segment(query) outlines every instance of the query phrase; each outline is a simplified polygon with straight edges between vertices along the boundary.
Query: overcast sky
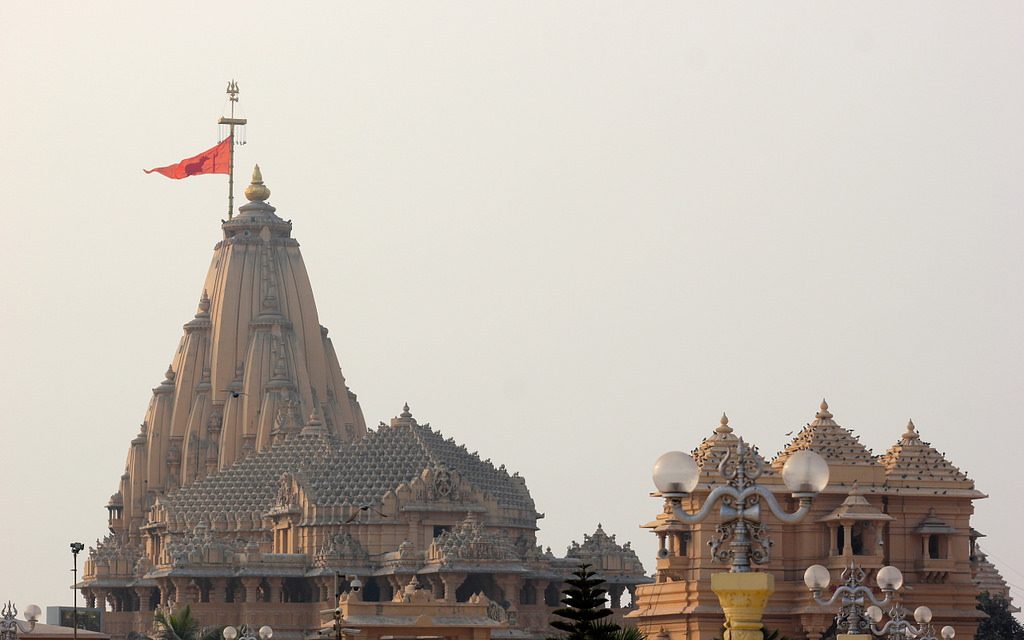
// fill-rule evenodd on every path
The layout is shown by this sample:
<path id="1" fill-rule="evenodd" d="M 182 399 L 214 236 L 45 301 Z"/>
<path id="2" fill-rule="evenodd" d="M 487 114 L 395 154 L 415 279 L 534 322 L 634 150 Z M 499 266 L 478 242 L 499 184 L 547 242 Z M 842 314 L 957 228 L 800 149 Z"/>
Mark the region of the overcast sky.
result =
<path id="1" fill-rule="evenodd" d="M 70 540 L 93 542 L 105 532 L 105 502 L 115 490 L 128 447 L 196 304 L 227 207 L 224 175 L 173 181 L 141 172 L 205 150 L 216 142 L 227 80 L 238 79 L 249 140 L 237 155 L 242 177 L 258 161 L 280 216 L 293 220 L 317 298 L 321 322 L 330 329 L 348 381 L 372 426 L 397 414 L 407 400 L 417 418 L 525 477 L 543 519 L 538 539 L 558 553 L 598 525 L 632 542 L 651 571 L 656 540 L 638 527 L 661 508 L 648 494 L 651 463 L 664 450 L 694 448 L 726 410 L 738 432 L 771 456 L 827 397 L 838 420 L 878 454 L 897 441 L 908 418 L 986 493 L 971 521 L 1023 607 L 1024 567 L 1019 551 L 1024 373 L 1024 74 L 1024 7 L 1019 2 L 579 3 L 364 3 L 196 2 L 154 3 L 6 2 L 0 3 L 0 210 L 6 242 L 0 254 L 0 343 L 4 516 L 0 561 L 0 600 L 70 605 Z"/>

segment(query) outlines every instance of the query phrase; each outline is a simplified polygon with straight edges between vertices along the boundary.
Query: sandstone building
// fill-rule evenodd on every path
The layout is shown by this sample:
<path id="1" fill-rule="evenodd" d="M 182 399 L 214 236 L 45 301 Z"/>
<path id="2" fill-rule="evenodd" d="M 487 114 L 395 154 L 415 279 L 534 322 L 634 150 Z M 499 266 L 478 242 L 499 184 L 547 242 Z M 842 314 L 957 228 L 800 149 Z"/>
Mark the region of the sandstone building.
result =
<path id="1" fill-rule="evenodd" d="M 523 478 L 485 460 L 414 418 L 408 406 L 389 423 L 368 430 L 356 395 L 348 388 L 327 330 L 320 323 L 309 279 L 290 223 L 277 215 L 257 167 L 238 215 L 224 222 L 196 311 L 130 445 L 125 470 L 107 506 L 110 534 L 91 549 L 80 587 L 89 605 L 107 608 L 103 628 L 115 638 L 148 631 L 156 607 L 188 603 L 206 623 L 271 625 L 277 639 L 314 636 L 322 625 L 321 611 L 336 607 L 335 594 L 346 593 L 344 609 L 384 635 L 395 629 L 365 619 L 374 611 L 416 608 L 445 610 L 445 625 L 460 637 L 487 635 L 544 636 L 563 580 L 583 558 L 597 566 L 609 580 L 616 606 L 624 592 L 648 580 L 635 553 L 599 529 L 562 559 L 536 546 L 538 513 Z M 349 591 L 355 577 L 364 585 L 358 595 Z"/>
<path id="2" fill-rule="evenodd" d="M 832 571 L 832 585 L 841 584 L 840 575 L 853 562 L 868 572 L 868 585 L 874 586 L 873 575 L 881 566 L 894 565 L 903 572 L 905 582 L 902 598 L 909 610 L 923 604 L 930 607 L 939 626 L 954 625 L 958 640 L 971 640 L 981 614 L 975 607 L 979 588 L 1006 589 L 994 568 L 975 548 L 977 533 L 969 525 L 974 501 L 985 497 L 968 477 L 921 437 L 912 421 L 885 454 L 873 455 L 850 431 L 837 423 L 824 400 L 815 416 L 771 462 L 762 459 L 766 473 L 758 480 L 781 498 L 788 495 L 779 473 L 789 454 L 808 447 L 822 456 L 830 466 L 829 486 L 815 499 L 811 513 L 800 524 L 781 526 L 767 509 L 761 511 L 773 541 L 768 562 L 760 567 L 774 574 L 776 590 L 768 603 L 764 621 L 766 629 L 777 629 L 788 638 L 818 640 L 830 627 L 839 605 L 827 610 L 813 602 L 802 580 L 805 567 L 822 563 Z M 712 562 L 708 547 L 720 521 L 717 515 L 694 527 L 682 525 L 667 508 L 646 526 L 658 537 L 660 549 L 655 583 L 638 587 L 637 608 L 626 616 L 653 635 L 674 640 L 705 640 L 721 636 L 722 612 L 710 585 L 710 574 L 728 570 L 728 566 Z M 740 440 L 724 415 L 718 427 L 692 452 L 701 470 L 701 485 L 682 505 L 690 513 L 705 500 L 711 484 L 723 482 L 716 468 L 727 451 L 734 450 Z"/>

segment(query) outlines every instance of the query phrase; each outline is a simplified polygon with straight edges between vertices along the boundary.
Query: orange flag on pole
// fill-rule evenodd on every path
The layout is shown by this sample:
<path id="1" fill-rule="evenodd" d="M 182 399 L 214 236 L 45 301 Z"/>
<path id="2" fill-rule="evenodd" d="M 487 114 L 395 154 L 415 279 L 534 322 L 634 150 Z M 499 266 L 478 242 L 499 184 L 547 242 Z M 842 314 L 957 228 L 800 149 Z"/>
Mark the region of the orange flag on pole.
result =
<path id="1" fill-rule="evenodd" d="M 229 174 L 231 163 L 232 137 L 230 135 L 215 146 L 195 156 L 182 160 L 175 164 L 143 171 L 148 174 L 156 172 L 173 179 L 181 179 L 195 175 L 208 174 Z"/>

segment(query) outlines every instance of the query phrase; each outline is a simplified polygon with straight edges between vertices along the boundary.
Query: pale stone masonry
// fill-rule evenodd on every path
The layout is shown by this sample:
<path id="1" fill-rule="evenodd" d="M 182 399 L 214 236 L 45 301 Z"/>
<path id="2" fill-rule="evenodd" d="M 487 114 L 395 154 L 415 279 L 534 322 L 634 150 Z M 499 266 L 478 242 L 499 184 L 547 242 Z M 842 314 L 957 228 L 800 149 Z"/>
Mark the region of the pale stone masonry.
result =
<path id="1" fill-rule="evenodd" d="M 548 622 L 564 578 L 585 558 L 608 578 L 616 605 L 638 584 L 650 581 L 634 551 L 599 529 L 561 559 L 537 546 L 538 513 L 523 478 L 485 460 L 413 417 L 408 405 L 390 423 L 367 429 L 358 401 L 347 385 L 326 328 L 320 325 L 312 289 L 290 222 L 278 217 L 257 167 L 238 216 L 224 222 L 195 316 L 185 324 L 183 337 L 162 382 L 156 388 L 138 435 L 131 442 L 124 473 L 107 506 L 110 534 L 91 549 L 80 587 L 89 605 L 107 607 L 103 627 L 116 639 L 149 631 L 155 607 L 188 604 L 204 624 L 270 624 L 281 639 L 315 636 L 323 622 L 321 611 L 337 607 L 336 592 L 344 593 L 345 609 L 372 633 L 396 634 L 395 616 L 415 622 L 434 610 L 435 621 L 403 630 L 402 635 L 432 634 L 442 628 L 459 636 L 548 636 Z M 356 576 L 364 585 L 356 596 L 349 589 Z"/>

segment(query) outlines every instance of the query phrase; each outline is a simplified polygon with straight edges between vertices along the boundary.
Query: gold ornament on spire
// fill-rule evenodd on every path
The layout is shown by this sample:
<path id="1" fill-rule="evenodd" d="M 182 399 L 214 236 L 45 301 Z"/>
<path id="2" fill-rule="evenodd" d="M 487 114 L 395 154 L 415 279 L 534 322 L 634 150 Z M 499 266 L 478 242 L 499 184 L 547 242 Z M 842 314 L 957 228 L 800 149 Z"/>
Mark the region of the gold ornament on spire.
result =
<path id="1" fill-rule="evenodd" d="M 264 184 L 261 172 L 258 164 L 254 167 L 251 184 L 244 191 L 245 196 L 249 201 L 256 202 L 261 202 L 266 201 L 269 197 L 271 192 Z"/>

